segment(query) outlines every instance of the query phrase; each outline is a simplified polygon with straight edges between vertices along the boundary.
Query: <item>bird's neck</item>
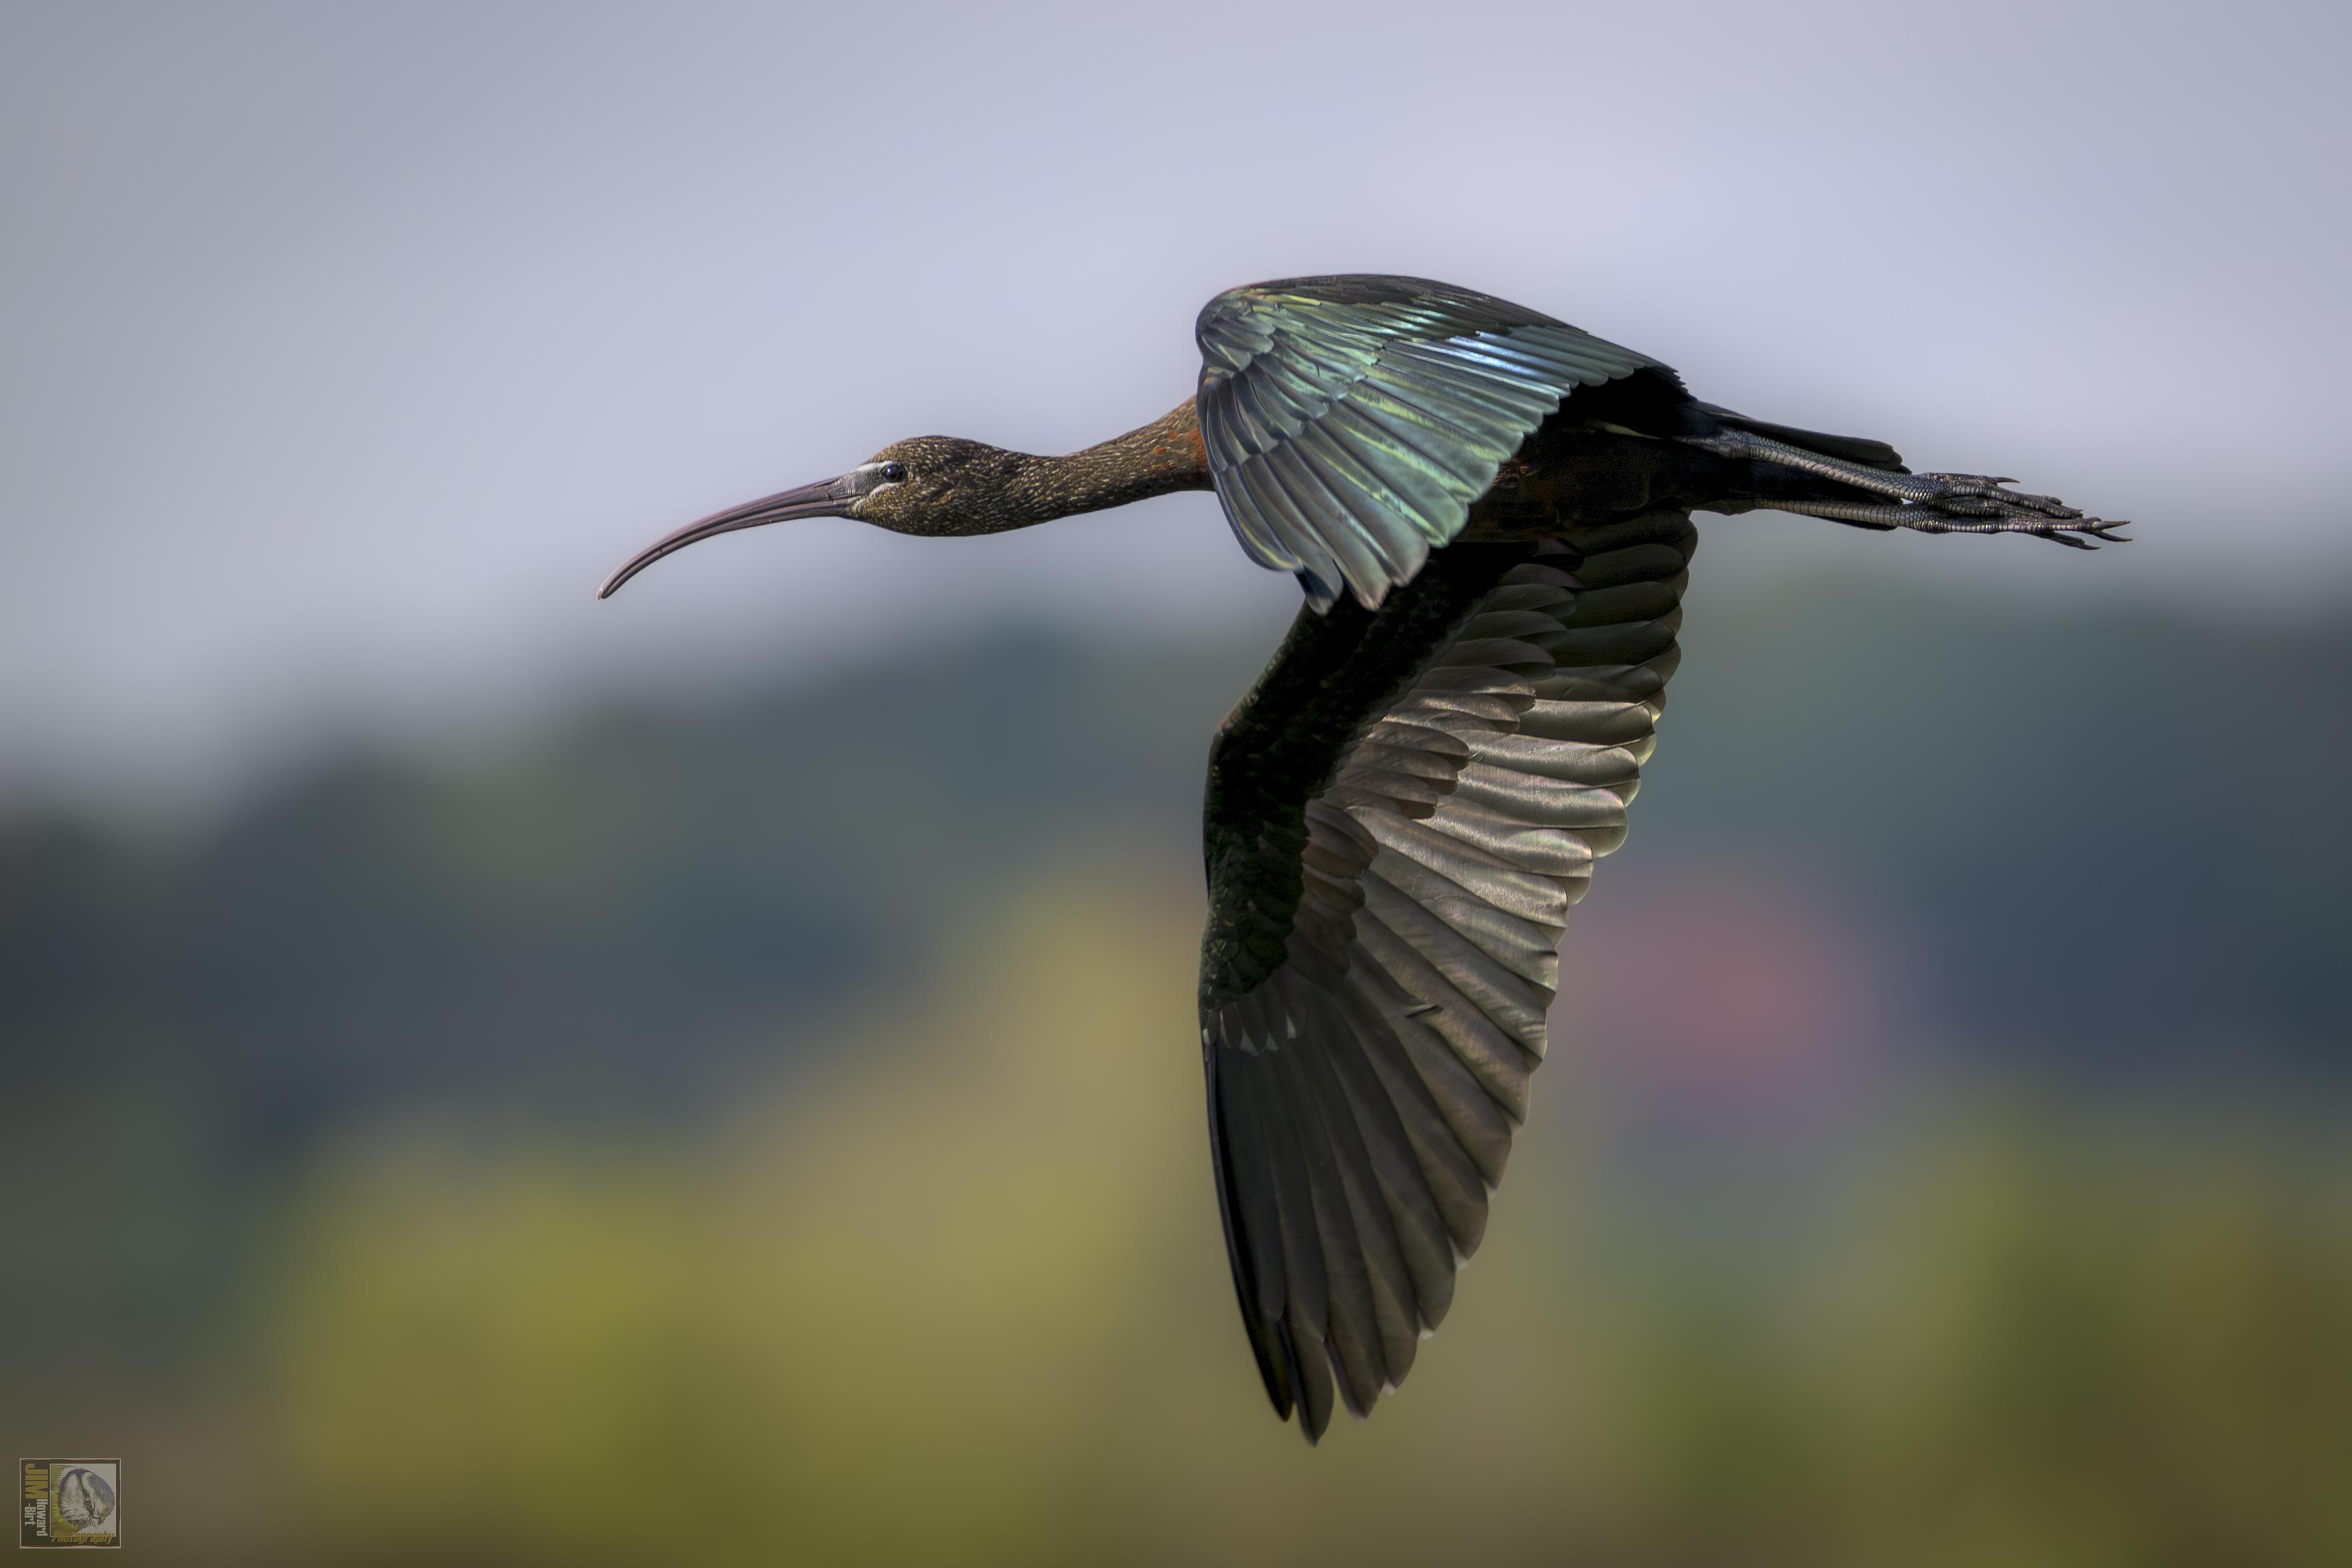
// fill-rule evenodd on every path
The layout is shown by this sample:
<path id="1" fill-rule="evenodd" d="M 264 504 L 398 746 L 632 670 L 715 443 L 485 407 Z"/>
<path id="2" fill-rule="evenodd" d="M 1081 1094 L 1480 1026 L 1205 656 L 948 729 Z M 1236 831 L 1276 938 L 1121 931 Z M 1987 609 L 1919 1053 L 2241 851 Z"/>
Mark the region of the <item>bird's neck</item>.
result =
<path id="1" fill-rule="evenodd" d="M 1189 400 L 1146 425 L 1076 453 L 1055 456 L 1021 455 L 1009 477 L 1006 495 L 1020 526 L 1129 504 L 1179 490 L 1213 487 L 1193 400 Z"/>

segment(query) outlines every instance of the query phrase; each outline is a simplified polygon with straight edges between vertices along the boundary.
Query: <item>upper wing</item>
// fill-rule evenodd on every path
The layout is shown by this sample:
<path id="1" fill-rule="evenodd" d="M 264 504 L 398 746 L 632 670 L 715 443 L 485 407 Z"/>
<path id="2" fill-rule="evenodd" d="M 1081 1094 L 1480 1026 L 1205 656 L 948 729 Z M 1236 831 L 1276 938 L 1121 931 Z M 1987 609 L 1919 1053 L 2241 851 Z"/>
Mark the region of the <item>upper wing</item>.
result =
<path id="1" fill-rule="evenodd" d="M 1650 358 L 1505 301 L 1420 278 L 1356 276 L 1277 281 L 1233 289 L 1210 301 L 1195 323 L 1203 362 L 1197 405 L 1213 486 L 1242 545 L 1259 564 L 1300 573 L 1314 608 L 1327 610 L 1345 585 L 1367 609 L 1417 573 L 1432 548 L 1453 540 L 1502 464 L 1577 386 L 1598 384 L 1643 370 L 1674 375 Z"/>
<path id="2" fill-rule="evenodd" d="M 1456 544 L 1373 613 L 1345 604 L 1325 617 L 1307 611 L 1213 747 L 1205 830 L 1210 890 L 1201 1002 L 1213 1164 L 1235 1286 L 1263 1378 L 1280 1415 L 1297 1406 L 1310 1441 L 1328 1423 L 1333 1390 L 1359 1415 L 1410 1369 L 1419 1336 L 1444 1316 L 1458 1261 L 1475 1249 L 1540 1055 L 1567 909 L 1584 893 L 1593 859 L 1617 847 L 1675 660 L 1680 595 L 1696 535 L 1679 513 L 1657 513 L 1545 545 Z"/>

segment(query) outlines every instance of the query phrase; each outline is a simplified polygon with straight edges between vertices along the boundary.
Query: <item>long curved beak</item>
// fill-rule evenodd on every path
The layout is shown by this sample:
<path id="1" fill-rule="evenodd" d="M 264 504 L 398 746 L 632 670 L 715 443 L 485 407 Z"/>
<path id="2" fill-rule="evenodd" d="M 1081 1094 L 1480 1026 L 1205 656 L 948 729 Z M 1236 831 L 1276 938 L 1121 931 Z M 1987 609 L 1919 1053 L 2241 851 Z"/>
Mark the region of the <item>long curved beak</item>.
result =
<path id="1" fill-rule="evenodd" d="M 606 580 L 595 596 L 600 600 L 610 597 L 626 581 L 656 561 L 691 544 L 725 533 L 796 518 L 847 516 L 860 491 L 861 469 L 849 474 L 791 489 L 710 515 L 679 528 L 639 552 Z"/>

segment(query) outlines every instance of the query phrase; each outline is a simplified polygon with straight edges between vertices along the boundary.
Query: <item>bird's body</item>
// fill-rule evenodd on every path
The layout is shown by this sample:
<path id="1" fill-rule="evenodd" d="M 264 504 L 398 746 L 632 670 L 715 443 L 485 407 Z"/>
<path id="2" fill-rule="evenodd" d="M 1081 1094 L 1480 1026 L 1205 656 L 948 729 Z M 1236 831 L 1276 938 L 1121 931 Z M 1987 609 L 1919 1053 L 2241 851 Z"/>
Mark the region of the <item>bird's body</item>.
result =
<path id="1" fill-rule="evenodd" d="M 1314 1440 L 1338 1400 L 1360 1415 L 1402 1378 L 1450 1304 L 1457 1267 L 1475 1248 L 1546 1039 L 1560 936 L 1597 859 L 1618 846 L 1671 674 L 1696 511 L 1796 510 L 1873 529 L 2032 533 L 2086 548 L 2116 527 L 1976 476 L 1911 475 L 1885 444 L 1770 425 L 1693 399 L 1666 366 L 1523 308 L 1423 279 L 1344 276 L 1251 286 L 1213 299 L 1197 326 L 1205 365 L 1197 395 L 1151 423 L 1076 455 L 1039 458 L 945 436 L 900 441 L 846 475 L 706 517 L 646 549 L 605 585 L 607 594 L 654 559 L 711 535 L 800 516 L 849 516 L 907 533 L 988 534 L 1186 488 L 1213 488 L 1252 559 L 1298 574 L 1307 599 L 1282 647 L 1213 741 L 1203 825 L 1209 893 L 1200 1006 L 1213 1168 L 1241 1314 L 1270 1398 Z"/>

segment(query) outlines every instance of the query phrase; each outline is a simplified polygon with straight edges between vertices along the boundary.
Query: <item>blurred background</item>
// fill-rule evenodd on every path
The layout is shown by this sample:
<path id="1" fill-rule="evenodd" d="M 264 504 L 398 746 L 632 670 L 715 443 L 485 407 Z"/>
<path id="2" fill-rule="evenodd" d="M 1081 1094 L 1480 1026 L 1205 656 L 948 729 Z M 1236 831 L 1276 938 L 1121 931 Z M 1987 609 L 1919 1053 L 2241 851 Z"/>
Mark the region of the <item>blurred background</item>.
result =
<path id="1" fill-rule="evenodd" d="M 182 1563 L 1371 1562 L 2232 1564 L 2352 1562 L 2352 1011 L 2343 996 L 2352 601 L 2346 16 L 2317 5 L 1528 5 L 175 7 L 21 1 L 0 14 L 0 1083 L 1 1447 L 124 1457 L 131 1552 Z M 1537 1108 L 1457 1307 L 1406 1390 L 1311 1453 L 1265 1410 L 1232 1304 L 1205 1158 L 1192 1008 L 1199 785 L 1208 733 L 1277 640 L 1297 591 L 1246 564 L 1205 495 L 982 541 L 914 542 L 831 521 L 708 544 L 594 605 L 603 574 L 672 525 L 932 430 L 1060 452 L 1144 422 L 1185 395 L 1199 303 L 1238 280 L 1374 268 L 1437 276 L 1520 299 L 1676 364 L 1700 395 L 1770 419 L 1892 439 L 1917 466 L 1997 472 L 2139 525 L 2127 549 L 1871 535 L 1772 514 L 1703 520 L 1682 669 L 1631 841 L 1578 914 Z"/>

